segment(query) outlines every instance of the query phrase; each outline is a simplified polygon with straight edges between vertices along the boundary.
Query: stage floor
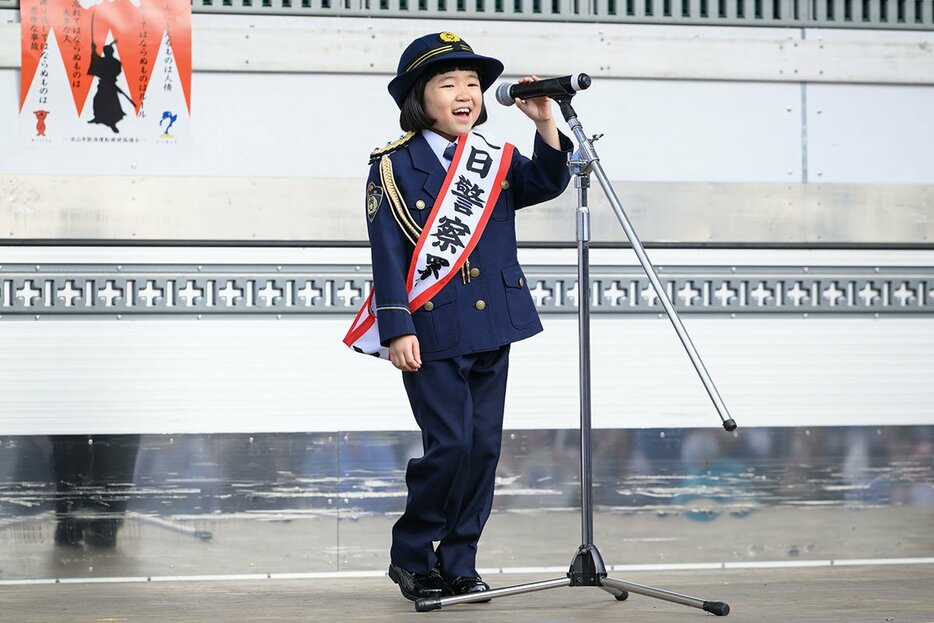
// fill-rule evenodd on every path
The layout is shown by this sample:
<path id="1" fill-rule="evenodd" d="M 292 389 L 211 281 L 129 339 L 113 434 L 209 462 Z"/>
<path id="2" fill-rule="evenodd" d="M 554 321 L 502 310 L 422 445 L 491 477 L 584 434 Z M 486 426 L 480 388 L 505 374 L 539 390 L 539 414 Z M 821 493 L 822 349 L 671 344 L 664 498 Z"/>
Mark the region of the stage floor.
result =
<path id="1" fill-rule="evenodd" d="M 416 613 L 387 577 L 278 580 L 148 582 L 144 583 L 30 585 L 0 587 L 0 610 L 4 619 L 19 623 L 78 622 L 135 622 L 222 621 L 226 623 L 296 621 L 339 621 L 343 623 L 409 621 L 544 623 L 631 621 L 642 623 L 684 623 L 712 616 L 699 610 L 636 595 L 621 603 L 599 589 L 589 588 L 563 588 L 504 598 L 488 604 L 460 605 L 429 613 Z M 709 599 L 727 601 L 733 610 L 726 621 L 758 622 L 927 623 L 934 621 L 934 564 L 912 564 L 808 568 L 730 569 L 691 571 L 644 571 L 611 576 Z M 561 576 L 557 575 L 491 574 L 486 579 L 497 587 Z"/>

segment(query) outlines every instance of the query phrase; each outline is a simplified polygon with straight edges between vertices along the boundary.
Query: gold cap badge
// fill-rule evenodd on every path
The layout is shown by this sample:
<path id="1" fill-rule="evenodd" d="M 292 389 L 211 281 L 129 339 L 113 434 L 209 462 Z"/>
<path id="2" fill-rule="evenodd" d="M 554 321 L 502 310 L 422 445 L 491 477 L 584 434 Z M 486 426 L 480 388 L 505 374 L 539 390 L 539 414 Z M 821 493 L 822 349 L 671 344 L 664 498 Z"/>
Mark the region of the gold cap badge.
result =
<path id="1" fill-rule="evenodd" d="M 452 43 L 456 42 L 461 41 L 460 37 L 454 33 L 445 31 L 440 33 L 439 36 L 440 40 L 447 43 Z"/>

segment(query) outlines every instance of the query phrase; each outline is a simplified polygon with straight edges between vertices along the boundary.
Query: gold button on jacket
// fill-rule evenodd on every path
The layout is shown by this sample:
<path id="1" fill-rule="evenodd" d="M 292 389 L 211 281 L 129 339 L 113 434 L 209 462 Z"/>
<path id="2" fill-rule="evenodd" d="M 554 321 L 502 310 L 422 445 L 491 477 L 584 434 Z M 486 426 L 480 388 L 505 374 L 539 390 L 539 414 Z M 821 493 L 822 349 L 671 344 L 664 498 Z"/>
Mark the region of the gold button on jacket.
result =
<path id="1" fill-rule="evenodd" d="M 429 301 L 424 304 L 423 309 L 427 311 L 431 311 L 434 307 L 433 301 Z"/>
<path id="2" fill-rule="evenodd" d="M 480 276 L 480 269 L 475 267 L 470 269 L 469 273 L 472 278 L 475 278 Z"/>
<path id="3" fill-rule="evenodd" d="M 475 305 L 476 309 L 481 310 L 485 309 L 486 305 L 485 301 L 481 299 L 477 301 Z"/>
<path id="4" fill-rule="evenodd" d="M 418 210 L 422 210 L 426 208 L 426 203 L 422 200 L 420 199 L 415 202 L 415 206 Z"/>
<path id="5" fill-rule="evenodd" d="M 503 180 L 501 183 L 501 187 L 503 190 L 507 190 L 510 188 L 510 184 L 508 180 Z"/>

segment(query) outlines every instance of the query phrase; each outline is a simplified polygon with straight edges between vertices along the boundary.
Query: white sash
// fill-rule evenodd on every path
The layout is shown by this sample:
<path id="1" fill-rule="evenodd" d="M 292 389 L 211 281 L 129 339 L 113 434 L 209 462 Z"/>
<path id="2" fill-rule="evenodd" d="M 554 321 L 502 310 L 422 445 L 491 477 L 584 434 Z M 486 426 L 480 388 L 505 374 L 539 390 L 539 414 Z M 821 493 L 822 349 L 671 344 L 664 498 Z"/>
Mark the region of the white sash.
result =
<path id="1" fill-rule="evenodd" d="M 410 312 L 414 312 L 445 286 L 467 259 L 479 240 L 498 198 L 512 159 L 513 147 L 509 142 L 500 144 L 493 138 L 472 133 L 459 137 L 455 154 L 432 210 L 419 238 L 411 262 L 406 282 Z M 343 341 L 356 352 L 376 356 L 388 360 L 389 348 L 381 346 L 376 315 L 374 287 L 359 311 Z"/>

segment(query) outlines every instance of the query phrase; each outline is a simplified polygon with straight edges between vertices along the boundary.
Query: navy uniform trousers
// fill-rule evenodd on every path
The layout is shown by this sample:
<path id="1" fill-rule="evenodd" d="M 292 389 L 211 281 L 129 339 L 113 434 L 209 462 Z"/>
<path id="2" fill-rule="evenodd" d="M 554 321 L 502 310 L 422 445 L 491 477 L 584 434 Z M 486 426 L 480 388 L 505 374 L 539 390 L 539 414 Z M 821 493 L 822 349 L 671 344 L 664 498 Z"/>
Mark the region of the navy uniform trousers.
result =
<path id="1" fill-rule="evenodd" d="M 438 563 L 445 576 L 474 576 L 477 544 L 492 507 L 495 473 L 500 453 L 508 362 L 509 344 L 496 350 L 468 354 L 424 363 L 419 372 L 403 373 L 404 383 L 415 419 L 422 431 L 424 456 L 409 461 L 406 476 L 408 495 L 405 512 L 393 528 L 392 560 L 404 568 L 425 574 Z M 438 538 L 440 543 L 434 552 L 430 546 Z"/>
<path id="2" fill-rule="evenodd" d="M 562 150 L 551 149 L 537 134 L 532 159 L 514 153 L 510 169 L 490 219 L 470 257 L 469 279 L 459 272 L 424 307 L 409 313 L 405 281 L 414 248 L 392 214 L 377 164 L 372 166 L 368 182 L 368 231 L 371 245 L 378 327 L 384 347 L 400 335 L 416 334 L 420 343 L 422 366 L 418 372 L 402 374 L 413 413 L 423 435 L 424 456 L 409 461 L 406 477 L 408 496 L 405 511 L 393 528 L 392 562 L 413 573 L 428 574 L 437 564 L 445 577 L 476 576 L 475 562 L 478 539 L 491 510 L 496 466 L 500 453 L 509 345 L 543 330 L 516 254 L 515 214 L 518 209 L 557 197 L 567 186 L 570 176 L 565 162 L 572 143 L 562 135 Z M 412 219 L 423 228 L 447 173 L 425 139 L 420 135 L 390 154 L 395 181 Z"/>

